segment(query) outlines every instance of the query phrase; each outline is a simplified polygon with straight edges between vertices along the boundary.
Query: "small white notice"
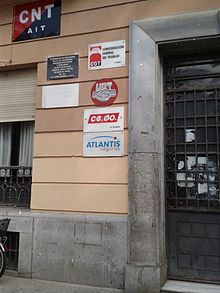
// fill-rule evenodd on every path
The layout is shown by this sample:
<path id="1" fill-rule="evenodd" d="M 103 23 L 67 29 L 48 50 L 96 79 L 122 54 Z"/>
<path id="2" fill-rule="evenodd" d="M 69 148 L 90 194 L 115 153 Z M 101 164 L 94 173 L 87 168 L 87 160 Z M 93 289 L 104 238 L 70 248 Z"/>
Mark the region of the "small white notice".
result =
<path id="1" fill-rule="evenodd" d="M 198 194 L 201 194 L 209 192 L 208 191 L 208 184 L 206 183 L 198 183 Z"/>
<path id="2" fill-rule="evenodd" d="M 201 165 L 206 165 L 207 163 L 207 157 L 198 157 L 197 160 L 198 160 L 198 164 Z"/>
<path id="3" fill-rule="evenodd" d="M 51 85 L 45 86 L 43 87 L 42 98 L 42 108 L 48 108 L 69 107 L 75 107 L 79 105 L 79 86 L 78 82 L 73 84 L 57 85 Z"/>
<path id="4" fill-rule="evenodd" d="M 186 129 L 186 142 L 190 142 L 195 141 L 195 129 Z"/>
<path id="5" fill-rule="evenodd" d="M 86 157 L 106 157 L 119 156 L 123 156 L 124 154 L 124 135 L 123 131 L 119 131 L 121 132 L 112 132 L 84 133 L 83 138 L 83 156 Z"/>
<path id="6" fill-rule="evenodd" d="M 94 70 L 108 68 L 120 67 L 125 66 L 125 47 L 126 41 L 124 40 L 116 40 L 118 41 L 106 42 L 102 43 L 90 44 L 88 50 L 88 69 L 90 70 Z"/>
<path id="7" fill-rule="evenodd" d="M 84 129 L 83 127 L 84 132 L 100 132 L 113 131 L 117 131 L 124 130 L 124 108 L 122 107 L 105 107 L 103 108 L 99 108 L 85 109 L 84 112 Z"/>
<path id="8" fill-rule="evenodd" d="M 187 170 L 192 170 L 193 168 L 196 164 L 196 157 L 194 156 L 188 156 L 186 157 L 187 161 Z"/>
<path id="9" fill-rule="evenodd" d="M 185 165 L 184 161 L 179 161 L 178 166 L 178 170 L 179 170 L 183 169 Z"/>

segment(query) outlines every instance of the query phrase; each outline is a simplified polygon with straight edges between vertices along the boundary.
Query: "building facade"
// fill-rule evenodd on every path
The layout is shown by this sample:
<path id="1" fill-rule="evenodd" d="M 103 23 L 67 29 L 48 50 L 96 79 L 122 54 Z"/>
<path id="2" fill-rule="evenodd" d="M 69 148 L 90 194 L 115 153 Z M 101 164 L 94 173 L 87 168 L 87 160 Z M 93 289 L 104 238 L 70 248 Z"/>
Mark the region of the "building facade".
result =
<path id="1" fill-rule="evenodd" d="M 220 68 L 218 48 L 220 28 L 219 21 L 220 1 L 139 0 L 73 1 L 29 1 L 3 0 L 0 4 L 0 135 L 0 215 L 12 218 L 8 231 L 18 236 L 17 274 L 21 276 L 124 290 L 128 292 L 142 292 L 159 293 L 164 283 L 169 279 L 219 283 L 220 258 L 219 175 L 220 148 L 219 144 L 220 130 L 219 126 L 220 98 L 219 88 Z M 100 88 L 105 93 L 114 93 L 111 100 L 94 96 Z"/>

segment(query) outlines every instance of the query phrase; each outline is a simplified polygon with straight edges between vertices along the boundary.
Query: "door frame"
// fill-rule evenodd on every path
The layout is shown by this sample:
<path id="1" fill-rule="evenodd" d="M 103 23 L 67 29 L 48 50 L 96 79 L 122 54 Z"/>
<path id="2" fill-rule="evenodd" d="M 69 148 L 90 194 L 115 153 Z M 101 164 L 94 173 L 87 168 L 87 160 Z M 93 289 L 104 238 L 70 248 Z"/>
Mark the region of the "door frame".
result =
<path id="1" fill-rule="evenodd" d="M 219 18 L 220 10 L 210 10 L 201 12 L 183 14 L 138 21 L 133 21 L 130 25 L 129 74 L 129 184 L 128 248 L 128 260 L 125 271 L 125 292 L 141 292 L 145 290 L 152 292 L 160 292 L 160 288 L 167 278 L 167 269 L 165 219 L 166 208 L 165 204 L 164 163 L 164 130 L 163 97 L 162 66 L 160 55 L 163 50 L 175 51 L 185 47 L 195 48 L 200 44 L 205 47 L 209 47 L 211 39 L 220 40 L 220 31 Z"/>

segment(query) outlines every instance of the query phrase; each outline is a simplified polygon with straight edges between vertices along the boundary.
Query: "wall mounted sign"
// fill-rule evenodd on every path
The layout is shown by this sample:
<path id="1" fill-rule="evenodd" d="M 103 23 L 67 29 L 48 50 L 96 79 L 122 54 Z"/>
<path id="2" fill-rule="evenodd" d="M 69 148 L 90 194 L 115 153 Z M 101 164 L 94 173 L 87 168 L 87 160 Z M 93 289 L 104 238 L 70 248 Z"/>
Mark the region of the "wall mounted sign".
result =
<path id="1" fill-rule="evenodd" d="M 39 1 L 31 2 L 19 5 L 19 4 L 14 6 L 13 19 L 13 32 L 12 41 L 19 41 L 32 39 L 53 36 L 60 34 L 60 28 L 61 6 L 61 0 L 41 0 Z"/>
<path id="2" fill-rule="evenodd" d="M 102 79 L 98 81 L 92 86 L 91 93 L 91 97 L 95 105 L 105 107 L 103 106 L 108 106 L 113 104 L 113 103 L 116 99 L 118 95 L 118 87 L 116 83 L 111 79 Z"/>
<path id="3" fill-rule="evenodd" d="M 46 108 L 67 107 L 74 107 L 78 106 L 79 102 L 79 84 L 78 83 L 74 84 L 56 85 L 43 86 L 42 99 L 42 108 Z"/>
<path id="4" fill-rule="evenodd" d="M 78 64 L 79 56 L 77 55 L 71 55 L 69 56 L 64 56 L 52 57 L 48 58 L 47 67 L 47 80 L 65 79 L 68 78 L 77 78 L 78 76 Z"/>
<path id="5" fill-rule="evenodd" d="M 101 108 L 85 109 L 84 112 L 84 132 L 102 132 L 113 131 L 124 130 L 124 108 L 122 107 L 109 107 L 105 108 Z"/>
<path id="6" fill-rule="evenodd" d="M 124 154 L 124 135 L 123 131 L 120 132 L 116 131 L 115 132 L 89 133 L 84 133 L 83 138 L 83 156 L 86 157 L 102 157 L 119 156 L 123 156 Z"/>
<path id="7" fill-rule="evenodd" d="M 91 70 L 102 69 L 107 68 L 111 68 L 125 66 L 125 40 L 119 40 L 117 41 L 109 42 L 93 44 L 90 44 L 88 50 L 89 50 L 88 55 L 89 56 L 88 61 L 88 69 Z"/>

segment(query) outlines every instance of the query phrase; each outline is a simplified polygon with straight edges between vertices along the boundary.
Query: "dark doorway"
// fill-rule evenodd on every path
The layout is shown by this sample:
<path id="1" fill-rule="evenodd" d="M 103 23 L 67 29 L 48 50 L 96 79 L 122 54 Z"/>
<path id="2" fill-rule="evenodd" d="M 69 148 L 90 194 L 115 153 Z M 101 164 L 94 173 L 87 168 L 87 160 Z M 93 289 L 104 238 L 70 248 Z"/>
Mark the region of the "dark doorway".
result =
<path id="1" fill-rule="evenodd" d="M 172 59 L 166 60 L 164 89 L 165 93 L 165 133 L 166 191 L 167 223 L 168 269 L 168 276 L 172 278 L 203 281 L 220 282 L 220 203 L 219 188 L 220 170 L 219 165 L 220 161 L 220 56 L 215 57 L 205 56 L 196 58 Z"/>

